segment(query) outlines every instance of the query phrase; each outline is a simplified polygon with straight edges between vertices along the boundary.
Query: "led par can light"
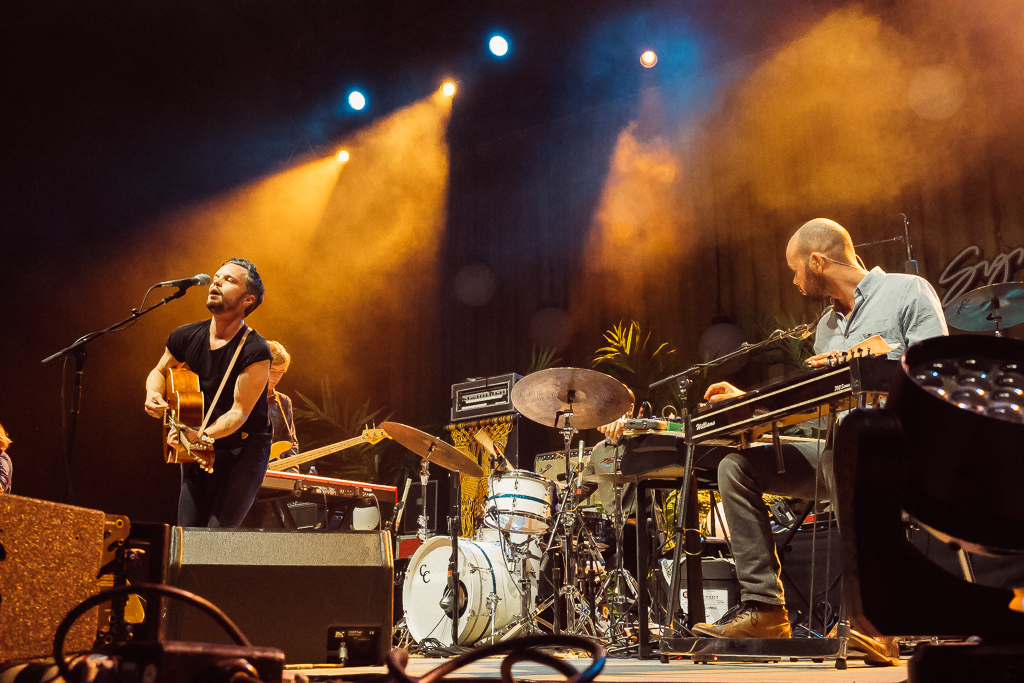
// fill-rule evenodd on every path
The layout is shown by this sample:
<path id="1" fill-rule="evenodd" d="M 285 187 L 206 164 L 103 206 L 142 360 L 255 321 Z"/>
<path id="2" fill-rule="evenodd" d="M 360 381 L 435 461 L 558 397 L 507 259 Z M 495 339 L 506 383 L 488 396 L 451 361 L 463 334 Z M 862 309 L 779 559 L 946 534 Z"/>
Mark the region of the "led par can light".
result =
<path id="1" fill-rule="evenodd" d="M 886 407 L 898 417 L 906 439 L 903 475 L 908 495 L 903 504 L 907 513 L 942 540 L 955 543 L 966 550 L 990 554 L 1002 554 L 1024 550 L 1024 341 L 983 335 L 958 335 L 924 340 L 908 347 L 901 361 L 901 371 L 894 381 Z M 979 505 L 988 512 L 986 524 L 975 522 Z"/>

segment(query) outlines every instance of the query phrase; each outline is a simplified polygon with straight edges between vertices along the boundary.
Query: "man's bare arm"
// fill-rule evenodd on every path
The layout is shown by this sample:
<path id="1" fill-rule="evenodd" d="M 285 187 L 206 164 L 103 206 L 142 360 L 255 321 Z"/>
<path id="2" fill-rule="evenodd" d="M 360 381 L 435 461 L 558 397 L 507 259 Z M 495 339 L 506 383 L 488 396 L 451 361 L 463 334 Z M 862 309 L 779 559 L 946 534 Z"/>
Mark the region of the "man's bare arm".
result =
<path id="1" fill-rule="evenodd" d="M 234 389 L 234 398 L 232 406 L 229 410 L 207 426 L 204 434 L 215 439 L 226 436 L 233 433 L 239 429 L 248 417 L 258 400 L 267 400 L 266 391 L 271 361 L 267 360 L 255 363 L 245 368 L 238 377 Z"/>
<path id="2" fill-rule="evenodd" d="M 165 348 L 164 353 L 158 363 L 150 372 L 146 380 L 146 396 L 144 408 L 149 415 L 159 418 L 169 407 L 164 399 L 165 385 L 165 376 L 168 369 L 178 367 L 183 364 L 174 358 L 170 351 Z"/>

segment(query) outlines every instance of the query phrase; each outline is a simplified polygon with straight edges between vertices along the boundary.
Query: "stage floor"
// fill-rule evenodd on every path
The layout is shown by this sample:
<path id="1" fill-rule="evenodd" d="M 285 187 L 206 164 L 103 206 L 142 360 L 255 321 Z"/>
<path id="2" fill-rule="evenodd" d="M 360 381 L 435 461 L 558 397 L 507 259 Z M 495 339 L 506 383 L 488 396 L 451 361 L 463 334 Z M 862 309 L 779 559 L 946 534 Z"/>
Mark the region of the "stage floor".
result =
<path id="1" fill-rule="evenodd" d="M 687 659 L 664 664 L 656 660 L 608 659 L 597 680 L 618 683 L 631 683 L 643 681 L 653 683 L 687 683 L 691 682 L 742 683 L 755 681 L 759 683 L 804 682 L 845 683 L 893 683 L 907 680 L 907 659 L 902 660 L 899 667 L 869 667 L 858 659 L 848 659 L 848 669 L 841 671 L 836 669 L 833 661 L 818 663 L 804 661 L 763 664 L 735 663 L 696 664 Z M 302 673 L 313 682 L 339 678 L 348 681 L 357 681 L 387 672 L 385 667 L 293 669 L 293 673 Z M 448 679 L 489 680 L 500 680 L 501 658 L 496 657 L 474 662 L 448 675 Z M 528 663 L 514 666 L 513 672 L 517 679 L 523 681 L 563 681 L 565 677 L 545 667 Z M 413 676 L 422 676 L 445 661 L 440 659 L 411 658 L 406 671 Z M 591 659 L 565 659 L 580 671 L 590 665 Z"/>

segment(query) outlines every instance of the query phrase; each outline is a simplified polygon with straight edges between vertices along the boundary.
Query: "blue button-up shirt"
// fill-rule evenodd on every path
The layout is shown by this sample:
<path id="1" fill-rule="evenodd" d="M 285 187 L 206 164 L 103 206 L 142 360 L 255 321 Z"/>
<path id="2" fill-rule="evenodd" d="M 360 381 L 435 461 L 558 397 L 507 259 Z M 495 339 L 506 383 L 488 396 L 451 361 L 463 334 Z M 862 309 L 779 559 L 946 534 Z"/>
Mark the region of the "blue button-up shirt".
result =
<path id="1" fill-rule="evenodd" d="M 855 289 L 853 309 L 848 316 L 833 310 L 824 316 L 817 325 L 814 348 L 816 353 L 845 350 L 875 335 L 881 335 L 884 340 L 897 348 L 888 353 L 888 358 L 899 359 L 907 345 L 927 338 L 949 334 L 938 296 L 929 282 L 919 276 L 899 273 L 886 273 L 876 266 L 861 281 Z"/>

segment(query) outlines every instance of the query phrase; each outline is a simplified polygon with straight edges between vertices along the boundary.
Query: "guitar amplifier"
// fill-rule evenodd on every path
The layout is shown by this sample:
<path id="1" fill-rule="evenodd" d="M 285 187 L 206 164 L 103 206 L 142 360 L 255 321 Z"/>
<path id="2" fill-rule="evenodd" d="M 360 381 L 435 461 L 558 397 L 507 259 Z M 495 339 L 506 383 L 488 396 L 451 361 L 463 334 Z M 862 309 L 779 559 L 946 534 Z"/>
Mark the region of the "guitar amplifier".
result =
<path id="1" fill-rule="evenodd" d="M 488 378 L 474 379 L 452 385 L 451 392 L 452 403 L 451 410 L 451 423 L 461 422 L 478 418 L 513 413 L 514 409 L 511 399 L 512 388 L 518 380 L 522 379 L 521 375 L 512 373 Z"/>
<path id="2" fill-rule="evenodd" d="M 534 467 L 535 472 L 556 483 L 564 484 L 566 467 L 564 450 L 554 452 L 540 453 L 535 456 Z M 583 464 L 587 465 L 593 448 L 585 448 L 583 454 Z M 570 459 L 573 465 L 577 464 L 578 454 L 578 448 L 574 448 L 571 452 Z"/>

